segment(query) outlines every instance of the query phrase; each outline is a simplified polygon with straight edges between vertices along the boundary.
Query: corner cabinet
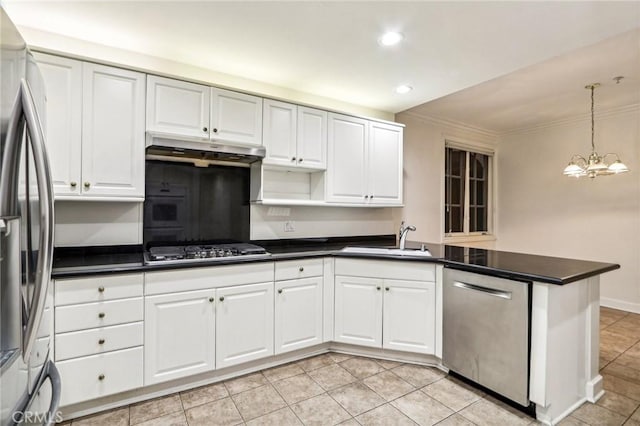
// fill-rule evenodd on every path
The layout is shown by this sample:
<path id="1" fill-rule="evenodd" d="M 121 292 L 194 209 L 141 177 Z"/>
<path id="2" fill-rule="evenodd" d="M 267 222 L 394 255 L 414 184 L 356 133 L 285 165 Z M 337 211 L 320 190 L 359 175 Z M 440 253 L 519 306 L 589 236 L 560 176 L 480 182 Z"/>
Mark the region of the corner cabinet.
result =
<path id="1" fill-rule="evenodd" d="M 145 101 L 145 75 L 137 72 L 54 56 L 37 53 L 35 57 L 42 72 L 47 92 L 47 146 L 52 158 L 51 165 L 56 199 L 81 200 L 141 201 L 144 197 Z"/>
<path id="2" fill-rule="evenodd" d="M 244 146 L 262 146 L 262 98 L 251 95 L 163 77 L 147 75 L 147 131 L 153 133 L 198 139 L 204 143 L 215 141 Z"/>
<path id="3" fill-rule="evenodd" d="M 326 201 L 333 203 L 342 203 L 375 206 L 402 205 L 402 176 L 403 130 L 402 126 L 376 122 L 344 115 L 330 113 L 328 119 L 328 156 Z"/>

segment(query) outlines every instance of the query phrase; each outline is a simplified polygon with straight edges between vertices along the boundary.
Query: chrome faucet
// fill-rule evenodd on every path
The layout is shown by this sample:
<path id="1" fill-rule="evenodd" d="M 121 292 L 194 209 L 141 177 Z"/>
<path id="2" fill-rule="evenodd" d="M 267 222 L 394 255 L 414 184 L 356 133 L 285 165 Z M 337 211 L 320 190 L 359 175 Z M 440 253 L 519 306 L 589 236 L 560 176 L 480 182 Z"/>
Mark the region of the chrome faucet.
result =
<path id="1" fill-rule="evenodd" d="M 409 231 L 416 231 L 416 227 L 411 225 L 407 226 L 405 226 L 405 222 L 403 221 L 402 220 L 399 232 L 399 249 L 404 250 L 405 248 L 406 237 Z"/>

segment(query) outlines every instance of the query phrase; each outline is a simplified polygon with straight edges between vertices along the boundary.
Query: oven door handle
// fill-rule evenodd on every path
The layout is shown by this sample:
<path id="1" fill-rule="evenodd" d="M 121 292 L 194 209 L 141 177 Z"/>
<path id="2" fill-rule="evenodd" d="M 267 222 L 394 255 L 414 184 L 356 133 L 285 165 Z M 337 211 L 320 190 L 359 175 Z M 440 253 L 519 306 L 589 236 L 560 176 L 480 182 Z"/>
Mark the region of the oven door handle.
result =
<path id="1" fill-rule="evenodd" d="M 463 289 L 475 291 L 484 293 L 488 295 L 505 299 L 511 300 L 512 296 L 511 292 L 502 291 L 482 286 L 475 284 L 467 283 L 459 281 L 454 281 L 452 286 Z"/>

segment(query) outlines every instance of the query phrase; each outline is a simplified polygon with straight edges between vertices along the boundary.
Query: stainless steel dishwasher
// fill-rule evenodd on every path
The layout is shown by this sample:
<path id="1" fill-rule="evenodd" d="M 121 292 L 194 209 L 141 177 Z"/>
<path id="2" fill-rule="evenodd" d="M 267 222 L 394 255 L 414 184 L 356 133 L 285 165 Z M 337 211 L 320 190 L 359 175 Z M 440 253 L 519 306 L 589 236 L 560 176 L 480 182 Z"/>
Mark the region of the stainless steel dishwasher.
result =
<path id="1" fill-rule="evenodd" d="M 443 364 L 456 373 L 526 407 L 529 403 L 528 393 L 529 377 L 530 283 L 515 281 L 446 268 L 444 272 L 443 299 Z"/>

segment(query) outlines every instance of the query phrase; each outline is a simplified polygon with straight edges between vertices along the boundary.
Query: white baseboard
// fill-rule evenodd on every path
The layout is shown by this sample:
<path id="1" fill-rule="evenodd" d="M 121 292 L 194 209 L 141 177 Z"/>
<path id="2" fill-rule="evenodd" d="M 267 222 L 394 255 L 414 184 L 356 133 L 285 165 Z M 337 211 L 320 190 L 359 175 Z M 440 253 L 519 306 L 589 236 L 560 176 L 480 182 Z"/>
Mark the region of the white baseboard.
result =
<path id="1" fill-rule="evenodd" d="M 601 306 L 610 308 L 617 309 L 629 312 L 638 313 L 640 314 L 640 303 L 635 303 L 629 302 L 622 300 L 609 298 L 601 297 L 600 302 Z"/>

